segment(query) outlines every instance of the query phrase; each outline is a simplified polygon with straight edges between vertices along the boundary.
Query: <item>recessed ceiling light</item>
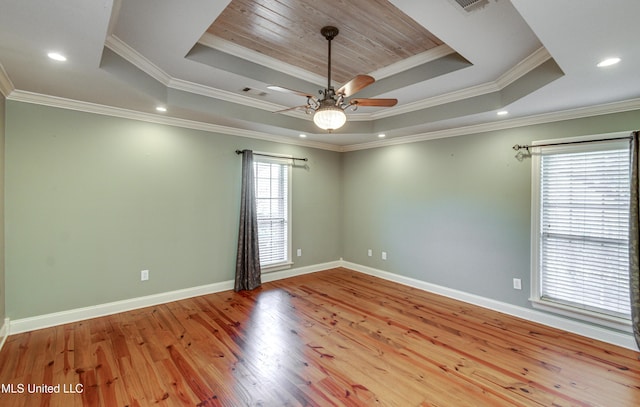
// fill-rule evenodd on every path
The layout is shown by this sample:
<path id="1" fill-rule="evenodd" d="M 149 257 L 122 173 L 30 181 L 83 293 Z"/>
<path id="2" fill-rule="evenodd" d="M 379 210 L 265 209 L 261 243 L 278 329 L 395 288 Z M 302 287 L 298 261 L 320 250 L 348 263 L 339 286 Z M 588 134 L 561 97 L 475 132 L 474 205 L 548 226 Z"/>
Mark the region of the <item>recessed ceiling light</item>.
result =
<path id="1" fill-rule="evenodd" d="M 618 63 L 622 60 L 621 59 L 617 57 L 611 57 L 613 58 L 608 58 L 604 60 L 603 60 L 597 64 L 597 67 L 605 67 L 617 64 Z"/>
<path id="2" fill-rule="evenodd" d="M 47 55 L 49 58 L 54 60 L 57 61 L 63 62 L 67 60 L 67 58 L 63 55 L 57 52 L 49 52 Z"/>
<path id="3" fill-rule="evenodd" d="M 156 106 L 156 110 L 159 112 L 166 112 L 167 110 L 167 108 L 162 106 L 158 106 L 157 108 Z"/>
<path id="4" fill-rule="evenodd" d="M 502 110 L 500 111 L 499 112 L 498 110 L 497 115 L 502 116 L 507 115 L 509 112 L 506 110 Z"/>
<path id="5" fill-rule="evenodd" d="M 300 134 L 299 137 L 301 138 L 305 138 L 308 136 L 305 134 Z"/>
<path id="6" fill-rule="evenodd" d="M 385 138 L 386 136 L 386 134 L 378 134 L 378 138 Z"/>

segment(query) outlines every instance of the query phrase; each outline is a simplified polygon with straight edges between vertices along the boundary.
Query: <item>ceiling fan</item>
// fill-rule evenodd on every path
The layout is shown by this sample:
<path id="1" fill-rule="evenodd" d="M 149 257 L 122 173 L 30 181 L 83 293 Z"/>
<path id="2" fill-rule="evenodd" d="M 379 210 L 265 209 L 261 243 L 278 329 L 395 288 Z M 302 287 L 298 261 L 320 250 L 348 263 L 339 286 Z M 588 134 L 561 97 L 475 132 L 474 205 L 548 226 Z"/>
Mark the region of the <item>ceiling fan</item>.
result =
<path id="1" fill-rule="evenodd" d="M 331 83 L 331 42 L 339 33 L 338 27 L 326 26 L 321 29 L 321 34 L 328 40 L 328 68 L 327 87 L 319 92 L 321 98 L 309 94 L 304 92 L 273 85 L 268 87 L 269 89 L 298 95 L 308 98 L 305 105 L 297 106 L 275 112 L 280 113 L 303 108 L 307 114 L 313 114 L 314 123 L 323 130 L 333 131 L 343 126 L 346 121 L 346 115 L 344 111 L 348 108 L 355 110 L 360 106 L 390 107 L 397 104 L 397 99 L 370 98 L 358 98 L 346 99 L 375 82 L 374 77 L 367 75 L 358 75 L 343 85 L 336 92 Z"/>

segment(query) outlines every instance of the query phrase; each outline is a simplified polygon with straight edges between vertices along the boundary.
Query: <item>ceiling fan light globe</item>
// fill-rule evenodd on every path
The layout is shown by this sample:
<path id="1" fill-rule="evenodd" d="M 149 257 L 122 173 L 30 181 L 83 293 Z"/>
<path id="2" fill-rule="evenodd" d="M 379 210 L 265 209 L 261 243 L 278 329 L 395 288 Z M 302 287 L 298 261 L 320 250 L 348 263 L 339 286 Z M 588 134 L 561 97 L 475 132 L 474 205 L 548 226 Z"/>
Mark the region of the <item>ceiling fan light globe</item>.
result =
<path id="1" fill-rule="evenodd" d="M 330 131 L 338 129 L 344 125 L 346 121 L 346 115 L 342 109 L 336 106 L 322 106 L 314 113 L 313 120 L 316 125 L 321 129 Z"/>

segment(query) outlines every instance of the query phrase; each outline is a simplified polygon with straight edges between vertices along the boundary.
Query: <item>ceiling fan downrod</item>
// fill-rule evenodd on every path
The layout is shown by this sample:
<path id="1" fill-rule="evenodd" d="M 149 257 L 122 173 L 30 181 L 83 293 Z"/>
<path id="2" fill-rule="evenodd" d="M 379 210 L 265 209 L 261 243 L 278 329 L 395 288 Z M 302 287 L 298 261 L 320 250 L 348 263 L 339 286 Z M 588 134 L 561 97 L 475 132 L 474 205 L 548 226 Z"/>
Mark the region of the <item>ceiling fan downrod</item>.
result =
<path id="1" fill-rule="evenodd" d="M 325 99 L 333 97 L 331 82 L 331 43 L 334 38 L 338 35 L 339 31 L 338 27 L 330 26 L 326 26 L 321 29 L 321 34 L 327 39 L 328 43 L 328 66 L 327 83 L 327 87 L 325 91 Z"/>

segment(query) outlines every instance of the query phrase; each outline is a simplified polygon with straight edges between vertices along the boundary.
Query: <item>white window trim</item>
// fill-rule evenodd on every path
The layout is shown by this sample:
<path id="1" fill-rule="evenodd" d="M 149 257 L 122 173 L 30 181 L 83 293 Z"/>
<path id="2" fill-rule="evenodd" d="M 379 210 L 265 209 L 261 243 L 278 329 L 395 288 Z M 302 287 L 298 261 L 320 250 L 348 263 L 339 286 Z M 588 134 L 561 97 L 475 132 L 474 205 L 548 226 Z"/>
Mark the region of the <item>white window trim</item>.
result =
<path id="1" fill-rule="evenodd" d="M 268 162 L 282 164 L 286 164 L 288 181 L 287 192 L 287 256 L 286 254 L 287 259 L 283 262 L 271 264 L 268 266 L 261 267 L 261 273 L 263 274 L 292 268 L 294 263 L 292 260 L 292 225 L 291 227 L 292 221 L 291 217 L 292 213 L 292 167 L 291 163 L 292 155 L 274 153 L 268 152 L 254 151 L 254 162 Z M 267 155 L 269 156 L 261 156 L 261 154 Z"/>
<path id="2" fill-rule="evenodd" d="M 539 144 L 561 143 L 583 141 L 587 141 L 628 136 L 632 131 L 547 140 L 532 141 L 531 154 L 532 158 L 531 177 L 531 282 L 531 290 L 529 300 L 534 308 L 591 323 L 625 332 L 633 332 L 630 320 L 569 306 L 549 299 L 542 299 L 540 295 L 539 261 L 540 257 L 540 195 L 541 191 L 540 184 L 540 173 L 541 157 Z M 575 146 L 544 146 L 545 152 L 575 151 Z M 604 143 L 611 145 L 618 143 L 628 143 L 628 139 L 619 141 L 604 141 L 600 143 L 595 142 L 584 146 L 591 146 L 595 150 L 600 149 Z M 585 151 L 589 148 L 583 146 Z"/>

